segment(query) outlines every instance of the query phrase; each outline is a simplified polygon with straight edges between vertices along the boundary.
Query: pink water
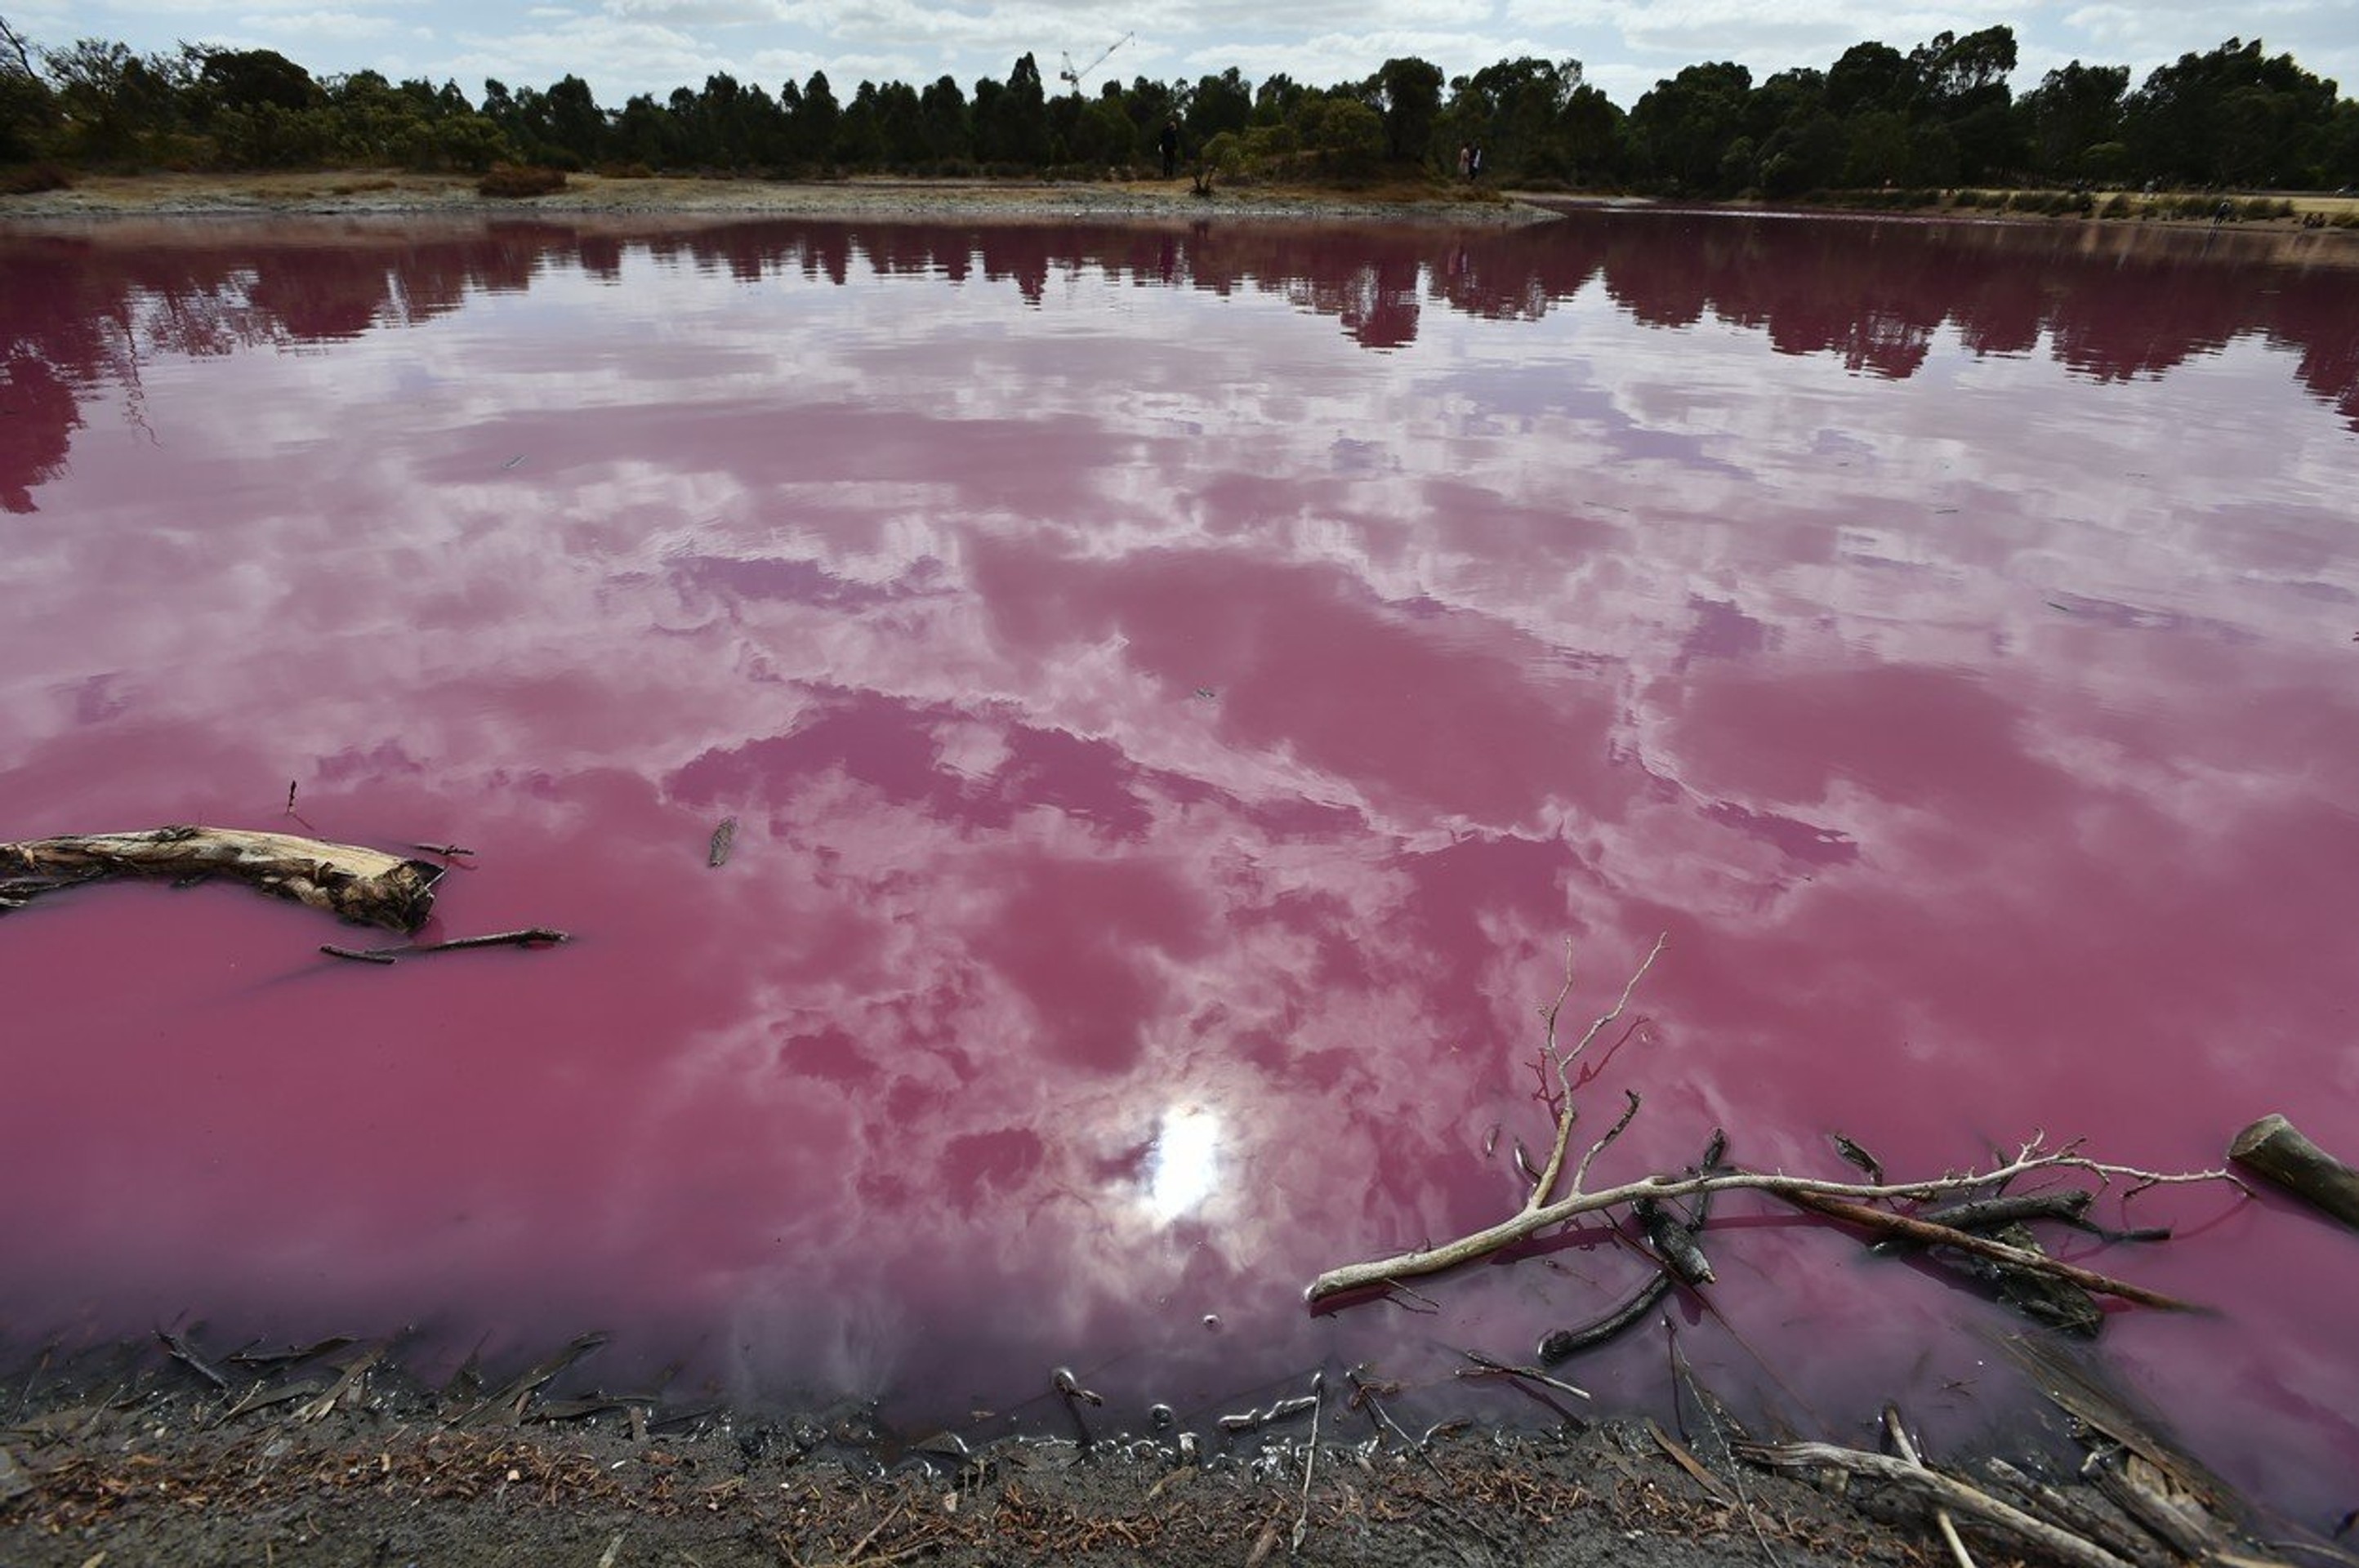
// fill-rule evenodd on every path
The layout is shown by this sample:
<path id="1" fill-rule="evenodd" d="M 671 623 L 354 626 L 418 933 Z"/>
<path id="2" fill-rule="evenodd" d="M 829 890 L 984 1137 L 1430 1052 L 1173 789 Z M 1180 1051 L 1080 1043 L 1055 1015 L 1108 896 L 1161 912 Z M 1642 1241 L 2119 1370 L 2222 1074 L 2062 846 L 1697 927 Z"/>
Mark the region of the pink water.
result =
<path id="1" fill-rule="evenodd" d="M 1650 1022 L 1591 1090 L 1593 1128 L 1634 1087 L 1646 1106 L 1600 1174 L 1685 1162 L 1718 1122 L 1742 1161 L 1842 1175 L 1821 1135 L 1838 1128 L 1910 1174 L 1965 1164 L 2041 1129 L 2140 1165 L 2202 1167 L 2252 1116 L 2284 1108 L 2326 1146 L 2358 1150 L 2359 290 L 2325 240 L 1594 214 L 1525 232 L 739 224 L 690 230 L 291 223 L 0 230 L 0 838 L 193 821 L 281 827 L 288 784 L 322 838 L 475 848 L 442 887 L 440 933 L 559 925 L 574 944 L 362 968 L 317 957 L 322 917 L 226 887 L 86 889 L 0 922 L 7 1080 L 0 1098 L 0 1329 L 16 1347 L 202 1316 L 222 1338 L 398 1329 L 522 1358 L 592 1325 L 616 1330 L 606 1382 L 676 1359 L 743 1399 L 874 1395 L 910 1427 L 1038 1404 L 1054 1365 L 1081 1368 L 1124 1425 L 1163 1399 L 1201 1421 L 1322 1361 L 1369 1362 L 1445 1407 L 1519 1419 L 1511 1391 L 1451 1381 L 1455 1346 L 1509 1355 L 1620 1295 L 1640 1270 L 1604 1238 L 1420 1286 L 1432 1307 L 1306 1314 L 1299 1292 L 1319 1270 L 1484 1225 L 1518 1201 L 1512 1141 L 1543 1137 L 1528 1065 L 1571 940 L 1579 1013 L 1603 1008 L 1658 931 L 1670 943 L 1636 1003 Z M 2355 1503 L 2359 1241 L 2286 1208 L 2198 1190 L 2140 1199 L 2180 1239 L 2087 1260 L 2222 1312 L 2114 1316 L 2107 1362 L 2216 1465 L 2314 1524 Z M 1727 1203 L 1712 1315 L 1681 1308 L 1681 1344 L 1712 1380 L 1843 1437 L 1891 1395 L 1955 1438 L 2015 1411 L 1997 1309 L 1753 1203 Z M 1667 1379 L 1659 1329 L 1572 1368 L 1608 1408 L 1654 1408 Z M 705 864 L 721 818 L 740 823 L 727 865 Z"/>

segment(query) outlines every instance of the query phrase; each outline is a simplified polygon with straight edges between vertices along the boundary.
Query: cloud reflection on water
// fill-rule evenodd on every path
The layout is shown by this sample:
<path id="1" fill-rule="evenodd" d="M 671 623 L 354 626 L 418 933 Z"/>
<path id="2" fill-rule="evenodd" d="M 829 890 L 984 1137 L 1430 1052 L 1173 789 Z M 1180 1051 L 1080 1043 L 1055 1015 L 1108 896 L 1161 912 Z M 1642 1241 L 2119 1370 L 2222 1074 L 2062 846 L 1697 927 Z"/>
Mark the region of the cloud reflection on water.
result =
<path id="1" fill-rule="evenodd" d="M 751 1387 L 887 1390 L 919 1409 L 1017 1398 L 1060 1358 L 1123 1358 L 1145 1397 L 1206 1397 L 1331 1353 L 1447 1377 L 1381 1313 L 1307 1321 L 1295 1294 L 1318 1267 L 1484 1223 L 1516 1200 L 1513 1139 L 1537 1137 L 1525 1059 L 1570 935 L 1600 1003 L 1657 929 L 1674 939 L 1615 1076 L 1647 1092 L 1628 1162 L 1684 1162 L 1715 1119 L 1761 1164 L 1822 1163 L 1826 1126 L 1938 1165 L 2047 1121 L 2149 1163 L 2205 1163 L 2263 1083 L 2334 1117 L 2359 1080 L 2335 1033 L 2354 959 L 2353 557 L 2339 513 L 2352 454 L 2346 283 L 2264 257 L 2223 270 L 2158 241 L 1617 217 L 1505 235 L 734 226 L 606 254 L 575 231 L 130 245 L 8 236 L 10 341 L 77 399 L 16 447 L 0 706 L 15 742 L 0 787 L 11 834 L 271 811 L 291 773 L 324 831 L 476 842 L 486 853 L 445 895 L 448 924 L 575 925 L 579 946 L 524 962 L 314 977 L 292 912 L 114 895 L 0 932 L 11 974 L 90 970 L 120 947 L 169 949 L 148 997 L 47 1003 L 26 1023 L 146 1076 L 156 1103 L 49 1060 L 0 1118 L 17 1255 L 49 1260 L 15 1314 L 133 1328 L 185 1307 L 638 1324 L 695 1338 Z M 1951 1303 L 1931 1293 L 1862 1314 L 1799 1265 L 1852 1272 L 1828 1238 L 1757 1227 L 1734 1234 L 1730 1319 L 1782 1364 L 1850 1313 L 1903 1369 Z M 1451 1281 L 1444 1333 L 1514 1346 L 1625 1276 L 1606 1246 Z M 2245 1215 L 2145 1267 L 2295 1346 L 2341 1334 L 2319 1309 L 2221 1282 L 2288 1244 L 2273 1216 Z M 2199 1403 L 2222 1358 L 2152 1359 L 2184 1331 L 2133 1318 L 2114 1336 Z M 1646 1398 L 1655 1373 L 1636 1356 L 1587 1379 Z M 320 1005 L 367 990 L 365 1016 L 322 1042 Z M 729 866 L 701 860 L 721 816 L 742 822 Z M 136 341 L 142 424 L 115 418 Z"/>

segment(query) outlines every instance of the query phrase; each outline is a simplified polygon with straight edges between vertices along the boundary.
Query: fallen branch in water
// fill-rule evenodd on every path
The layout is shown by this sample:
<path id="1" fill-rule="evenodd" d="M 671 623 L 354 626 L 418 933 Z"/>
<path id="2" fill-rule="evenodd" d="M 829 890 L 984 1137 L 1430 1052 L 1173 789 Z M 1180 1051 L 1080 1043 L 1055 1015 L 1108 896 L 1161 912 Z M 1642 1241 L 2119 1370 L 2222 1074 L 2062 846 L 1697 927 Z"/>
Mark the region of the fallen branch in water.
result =
<path id="1" fill-rule="evenodd" d="M 1555 1118 L 1551 1149 L 1522 1207 L 1504 1220 L 1450 1242 L 1332 1269 L 1318 1276 L 1306 1289 L 1306 1301 L 1315 1306 L 1337 1297 L 1397 1286 L 1404 1280 L 1440 1273 L 1499 1252 L 1582 1216 L 1634 1205 L 1640 1199 L 1669 1200 L 1736 1190 L 1759 1191 L 1788 1199 L 1825 1199 L 1861 1204 L 1962 1195 L 2037 1174 L 2080 1174 L 2104 1185 L 2120 1177 L 2136 1192 L 2156 1185 L 2221 1182 L 2244 1189 L 2226 1170 L 2169 1173 L 2096 1161 L 2081 1152 L 2078 1140 L 2051 1147 L 2037 1133 L 2012 1156 L 1997 1155 L 1985 1169 L 1913 1182 L 1848 1182 L 1769 1172 L 1723 1169 L 1655 1174 L 1592 1192 L 1582 1186 L 1592 1165 L 1629 1124 L 1637 1108 L 1637 1096 L 1615 1123 L 1589 1148 L 1565 1180 L 1576 1109 L 1572 1065 L 1585 1048 L 1625 1011 L 1635 990 L 1666 945 L 1659 936 L 1625 986 L 1611 1010 L 1598 1017 L 1568 1052 L 1557 1045 L 1558 1015 L 1572 984 L 1570 964 L 1563 989 L 1542 1014 L 1545 1025 L 1540 1054 L 1544 1095 Z M 1944 1227 L 1935 1227 L 1941 1244 L 1974 1250 L 2131 1300 L 2174 1306 L 2186 1304 L 2019 1249 L 2008 1248 Z"/>
<path id="2" fill-rule="evenodd" d="M 567 932 L 538 927 L 436 942 L 366 949 L 355 949 L 334 945 L 321 945 L 321 954 L 345 959 L 387 966 L 405 957 L 498 946 L 536 947 L 561 944 L 571 939 Z"/>
<path id="3" fill-rule="evenodd" d="M 2292 1126 L 2283 1115 L 2272 1113 L 2244 1129 L 2230 1144 L 2230 1160 L 2254 1172 L 2321 1212 L 2354 1228 L 2359 1228 L 2359 1171 L 2317 1146 Z"/>
<path id="4" fill-rule="evenodd" d="M 1582 1352 L 1606 1344 L 1643 1320 L 1670 1290 L 1683 1271 L 1674 1271 L 1666 1245 L 1673 1239 L 1669 1233 L 1676 1231 L 1684 1249 L 1697 1249 L 1695 1238 L 1701 1234 L 1709 1217 L 1711 1194 L 1700 1195 L 1684 1222 L 1650 1198 L 1638 1200 L 1648 1207 L 1637 1213 L 1648 1234 L 1656 1269 L 1649 1280 L 1622 1303 L 1584 1325 L 1549 1332 L 1539 1342 L 1538 1355 L 1544 1365 L 1556 1366 Z M 1719 1167 L 1726 1148 L 1725 1131 L 1716 1128 L 1703 1156 L 1692 1172 L 1709 1172 Z M 1709 1278 L 1708 1264 L 1702 1271 Z"/>
<path id="5" fill-rule="evenodd" d="M 168 880 L 227 878 L 358 924 L 383 927 L 408 935 L 421 927 L 432 910 L 434 886 L 444 868 L 385 851 L 277 833 L 191 826 L 174 826 L 143 831 L 67 836 L 0 844 L 0 912 L 21 907 L 34 898 L 94 880 L 125 876 Z"/>
<path id="6" fill-rule="evenodd" d="M 1915 1241 L 1986 1258 L 2012 1268 L 2067 1281 L 2087 1291 L 2167 1310 L 2194 1310 L 2192 1303 L 2036 1252 L 1945 1226 L 1803 1190 L 1764 1189 L 1800 1208 L 1839 1220 L 1888 1231 Z M 2200 1174 L 2232 1181 L 2224 1173 L 2204 1173 Z"/>
<path id="7" fill-rule="evenodd" d="M 2027 1514 L 1973 1487 L 1933 1469 L 1880 1454 L 1822 1443 L 1808 1442 L 1779 1444 L 1738 1444 L 1734 1449 L 1740 1455 L 1766 1466 L 1783 1469 L 1828 1469 L 1872 1477 L 1919 1494 L 1930 1502 L 2004 1530 L 2078 1568 L 2132 1568 L 2131 1564 L 2110 1551 Z"/>

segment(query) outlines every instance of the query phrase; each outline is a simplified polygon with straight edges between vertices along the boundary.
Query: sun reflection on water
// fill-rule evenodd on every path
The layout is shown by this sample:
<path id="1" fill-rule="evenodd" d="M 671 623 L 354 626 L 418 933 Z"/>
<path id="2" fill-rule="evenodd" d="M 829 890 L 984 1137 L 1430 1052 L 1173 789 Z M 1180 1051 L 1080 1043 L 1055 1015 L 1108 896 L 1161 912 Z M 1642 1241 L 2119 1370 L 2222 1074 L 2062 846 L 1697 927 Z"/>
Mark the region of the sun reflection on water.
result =
<path id="1" fill-rule="evenodd" d="M 1202 1205 L 1213 1193 L 1219 1177 L 1222 1123 L 1218 1115 L 1198 1107 L 1175 1107 L 1166 1110 L 1147 1157 L 1144 1195 L 1148 1210 L 1160 1224 L 1177 1221 Z"/>

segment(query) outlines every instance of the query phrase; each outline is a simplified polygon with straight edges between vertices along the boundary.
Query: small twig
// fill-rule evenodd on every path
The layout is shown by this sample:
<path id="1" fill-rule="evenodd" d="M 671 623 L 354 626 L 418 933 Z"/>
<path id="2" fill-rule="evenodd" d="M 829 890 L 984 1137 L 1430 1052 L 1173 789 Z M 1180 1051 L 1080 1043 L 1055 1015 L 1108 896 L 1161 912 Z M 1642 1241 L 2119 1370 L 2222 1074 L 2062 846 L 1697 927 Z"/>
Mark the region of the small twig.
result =
<path id="1" fill-rule="evenodd" d="M 1979 1568 L 1960 1535 L 1949 1509 L 1936 1504 L 1934 1510 L 1935 1523 L 1960 1568 Z M 1897 1406 L 1887 1403 L 1883 1410 L 1884 1422 L 1904 1461 L 1920 1469 L 1927 1467 L 1906 1429 Z"/>
<path id="2" fill-rule="evenodd" d="M 1289 1543 L 1289 1555 L 1299 1553 L 1309 1527 L 1309 1506 L 1318 1453 L 1321 1419 L 1323 1410 L 1324 1369 L 1314 1374 L 1312 1381 L 1312 1418 L 1298 1518 L 1291 1533 Z"/>
<path id="3" fill-rule="evenodd" d="M 473 856 L 478 852 L 470 848 L 449 844 L 415 843 L 411 847 L 419 852 L 432 854 L 444 859 L 450 859 Z"/>
<path id="4" fill-rule="evenodd" d="M 1461 1355 L 1480 1371 L 1471 1375 L 1463 1368 L 1458 1369 L 1455 1375 L 1462 1378 L 1473 1375 L 1498 1375 L 1526 1379 L 1584 1400 L 1591 1400 L 1593 1396 L 1584 1390 L 1552 1377 L 1537 1368 L 1508 1364 L 1474 1350 L 1462 1348 Z"/>
<path id="5" fill-rule="evenodd" d="M 1447 1487 L 1450 1480 L 1430 1452 L 1430 1442 L 1441 1428 L 1430 1429 L 1424 1439 L 1412 1438 L 1394 1419 L 1381 1402 L 1379 1386 L 1355 1369 L 1346 1372 L 1354 1390 L 1353 1403 L 1364 1406 L 1379 1424 L 1379 1432 L 1388 1428 L 1411 1453 Z M 1462 1525 L 1470 1533 L 1504 1552 L 1506 1544 L 1473 1519 L 1460 1512 L 1444 1498 L 1436 1497 L 1435 1506 Z M 1461 1542 L 1458 1550 L 1470 1562 L 1476 1561 Z M 1392 1391 L 1394 1385 L 1384 1385 L 1385 1391 Z"/>
<path id="6" fill-rule="evenodd" d="M 491 935 L 458 938 L 416 946 L 397 951 L 420 954 L 508 946 L 530 948 L 562 944 L 571 939 L 569 933 L 549 928 L 526 928 Z"/>
<path id="7" fill-rule="evenodd" d="M 1223 1431 L 1236 1433 L 1248 1433 L 1282 1420 L 1287 1420 L 1316 1409 L 1318 1401 L 1310 1396 L 1297 1396 L 1277 1400 L 1266 1410 L 1243 1411 L 1218 1417 L 1216 1423 Z"/>
<path id="8" fill-rule="evenodd" d="M 182 1336 L 159 1327 L 156 1332 L 158 1339 L 171 1357 L 215 1388 L 225 1392 L 230 1387 L 229 1378 L 194 1349 Z"/>
<path id="9" fill-rule="evenodd" d="M 0 16 L 0 42 L 4 42 L 14 56 L 20 70 L 25 77 L 38 79 L 38 74 L 34 68 L 27 41 L 7 22 L 5 16 Z"/>
<path id="10" fill-rule="evenodd" d="M 1728 1495 L 1710 1471 L 1687 1446 L 1669 1435 L 1654 1417 L 1648 1416 L 1644 1426 L 1663 1454 L 1671 1460 L 1715 1501 L 1725 1507 L 1734 1507 L 1734 1499 Z"/>
<path id="11" fill-rule="evenodd" d="M 1572 982 L 1570 944 L 1565 984 L 1557 1000 L 1547 1010 L 1543 1057 L 1553 1067 L 1558 1094 L 1557 1120 L 1551 1152 L 1527 1204 L 1527 1213 L 1548 1205 L 1567 1157 L 1571 1130 L 1576 1119 L 1568 1069 L 1604 1028 L 1621 1017 L 1636 989 L 1667 944 L 1668 934 L 1658 935 L 1647 955 L 1626 981 L 1612 1010 L 1593 1020 L 1571 1050 L 1559 1054 L 1556 1045 L 1557 1015 Z"/>
<path id="12" fill-rule="evenodd" d="M 1439 1303 L 1406 1285 L 1395 1282 L 1391 1288 L 1400 1295 L 1409 1298 L 1415 1304 L 1397 1301 L 1396 1304 L 1401 1305 L 1403 1309 L 1422 1315 L 1440 1314 L 1441 1308 Z"/>
<path id="13" fill-rule="evenodd" d="M 346 1394 L 360 1386 L 368 1373 L 386 1354 L 391 1347 L 388 1344 L 379 1343 L 361 1354 L 347 1365 L 339 1379 L 315 1399 L 299 1407 L 293 1412 L 292 1420 L 303 1423 L 314 1422 L 327 1415 Z"/>
<path id="14" fill-rule="evenodd" d="M 1595 1159 L 1629 1126 L 1641 1106 L 1641 1097 L 1635 1091 L 1625 1090 L 1626 1101 L 1625 1108 L 1620 1117 L 1584 1153 L 1577 1164 L 1571 1182 L 1571 1191 L 1577 1195 L 1582 1188 L 1591 1166 Z"/>
<path id="15" fill-rule="evenodd" d="M 1871 1182 L 1881 1183 L 1885 1180 L 1884 1168 L 1875 1156 L 1841 1131 L 1829 1133 L 1830 1141 L 1841 1157 L 1867 1174 Z"/>
<path id="16" fill-rule="evenodd" d="M 1715 1399 L 1701 1386 L 1676 1337 L 1676 1331 L 1669 1332 L 1669 1357 L 1676 1375 L 1685 1382 L 1704 1421 L 1711 1426 L 1723 1451 L 1734 1458 L 1735 1449 L 1728 1432 L 1723 1430 L 1715 1409 Z M 1762 1530 L 1745 1489 L 1740 1467 L 1732 1465 L 1730 1479 L 1742 1509 L 1765 1560 L 1775 1567 L 1779 1561 Z M 1669 1319 L 1666 1318 L 1666 1329 L 1670 1330 Z"/>
<path id="17" fill-rule="evenodd" d="M 498 946 L 516 946 L 529 949 L 561 944 L 571 939 L 568 933 L 548 928 L 529 928 L 484 935 L 457 938 L 438 942 L 368 949 L 354 949 L 324 944 L 319 949 L 321 953 L 341 958 L 379 964 L 391 964 L 406 957 Z"/>

